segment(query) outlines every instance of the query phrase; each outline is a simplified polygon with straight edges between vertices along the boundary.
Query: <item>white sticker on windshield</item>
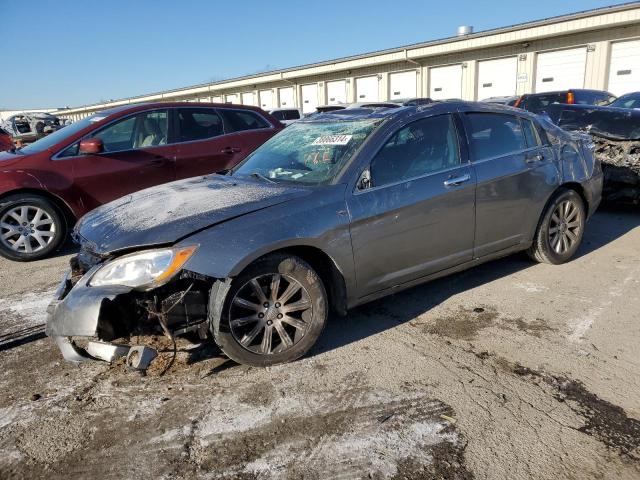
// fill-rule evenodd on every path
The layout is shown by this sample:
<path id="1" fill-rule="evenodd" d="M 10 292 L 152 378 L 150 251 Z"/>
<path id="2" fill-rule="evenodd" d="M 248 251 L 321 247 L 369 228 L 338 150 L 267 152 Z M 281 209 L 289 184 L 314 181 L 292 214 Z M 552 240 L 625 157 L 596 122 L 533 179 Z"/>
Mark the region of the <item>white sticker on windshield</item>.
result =
<path id="1" fill-rule="evenodd" d="M 352 138 L 352 135 L 327 135 L 316 138 L 312 144 L 315 145 L 347 145 Z"/>
<path id="2" fill-rule="evenodd" d="M 108 117 L 105 116 L 95 116 L 91 118 L 90 121 L 91 122 L 93 123 L 98 122 Z"/>

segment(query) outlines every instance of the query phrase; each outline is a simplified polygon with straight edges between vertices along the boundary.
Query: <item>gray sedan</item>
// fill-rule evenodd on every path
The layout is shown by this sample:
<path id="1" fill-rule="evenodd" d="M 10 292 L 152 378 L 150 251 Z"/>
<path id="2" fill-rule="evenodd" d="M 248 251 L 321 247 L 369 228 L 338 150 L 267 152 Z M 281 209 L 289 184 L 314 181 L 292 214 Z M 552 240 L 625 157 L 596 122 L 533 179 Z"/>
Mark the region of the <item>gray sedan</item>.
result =
<path id="1" fill-rule="evenodd" d="M 397 291 L 525 249 L 535 261 L 558 264 L 568 261 L 580 246 L 587 220 L 600 203 L 602 171 L 592 155 L 587 136 L 567 133 L 531 113 L 495 105 L 455 101 L 392 109 L 354 109 L 322 114 L 295 123 L 265 143 L 229 174 L 193 178 L 145 190 L 98 208 L 79 222 L 74 232 L 81 249 L 49 309 L 47 333 L 56 339 L 66 359 L 77 361 L 93 358 L 109 360 L 127 353 L 127 339 L 139 333 L 162 333 L 171 338 L 187 333 L 213 339 L 230 358 L 241 363 L 264 366 L 295 360 L 306 353 L 321 334 L 330 310 L 345 315 L 350 308 Z"/>

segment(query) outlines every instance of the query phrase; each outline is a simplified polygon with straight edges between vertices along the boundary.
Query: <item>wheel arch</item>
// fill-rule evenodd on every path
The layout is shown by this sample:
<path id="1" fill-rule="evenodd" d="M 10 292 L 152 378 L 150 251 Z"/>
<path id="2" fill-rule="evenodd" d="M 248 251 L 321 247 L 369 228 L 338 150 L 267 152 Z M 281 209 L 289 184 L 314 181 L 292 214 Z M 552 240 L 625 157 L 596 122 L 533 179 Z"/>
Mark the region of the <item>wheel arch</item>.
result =
<path id="1" fill-rule="evenodd" d="M 21 194 L 38 196 L 46 199 L 52 202 L 62 215 L 65 221 L 67 229 L 68 230 L 72 229 L 76 221 L 76 215 L 68 204 L 62 199 L 56 195 L 46 190 L 42 190 L 35 188 L 20 188 L 13 190 L 7 191 L 0 194 L 0 203 L 6 198 L 12 196 Z"/>
<path id="2" fill-rule="evenodd" d="M 346 315 L 347 309 L 347 291 L 345 277 L 332 257 L 318 247 L 307 245 L 291 245 L 275 249 L 262 254 L 245 264 L 241 271 L 243 271 L 251 265 L 263 258 L 275 254 L 287 254 L 297 256 L 309 264 L 317 273 L 320 277 L 326 289 L 330 306 L 332 310 L 340 315 Z"/>
<path id="3" fill-rule="evenodd" d="M 549 206 L 558 193 L 564 190 L 572 190 L 576 192 L 581 198 L 584 203 L 585 211 L 588 212 L 589 210 L 589 203 L 585 195 L 584 189 L 580 183 L 576 182 L 565 182 L 567 183 L 560 184 L 549 196 L 543 208 L 540 213 L 535 229 L 533 233 L 533 239 L 537 233 L 543 220 Z"/>

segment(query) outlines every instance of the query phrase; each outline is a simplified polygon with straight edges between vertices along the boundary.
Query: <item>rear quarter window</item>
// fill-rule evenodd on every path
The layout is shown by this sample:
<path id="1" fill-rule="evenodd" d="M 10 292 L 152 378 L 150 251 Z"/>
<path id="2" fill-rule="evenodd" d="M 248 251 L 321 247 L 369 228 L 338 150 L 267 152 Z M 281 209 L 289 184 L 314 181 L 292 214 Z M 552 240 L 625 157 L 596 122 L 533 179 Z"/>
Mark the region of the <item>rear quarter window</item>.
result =
<path id="1" fill-rule="evenodd" d="M 226 110 L 219 110 L 225 122 L 225 131 L 228 133 L 251 130 L 270 128 L 271 126 L 265 119 L 253 111 L 243 110 Z"/>

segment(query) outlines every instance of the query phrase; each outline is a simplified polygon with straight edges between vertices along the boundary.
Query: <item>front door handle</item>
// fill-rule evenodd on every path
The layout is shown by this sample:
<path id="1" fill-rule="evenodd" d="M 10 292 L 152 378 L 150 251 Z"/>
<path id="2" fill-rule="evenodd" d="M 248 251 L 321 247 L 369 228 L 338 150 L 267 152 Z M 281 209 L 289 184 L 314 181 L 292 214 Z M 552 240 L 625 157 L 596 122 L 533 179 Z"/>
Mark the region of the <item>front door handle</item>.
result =
<path id="1" fill-rule="evenodd" d="M 466 174 L 464 175 L 450 178 L 444 181 L 444 186 L 447 187 L 458 186 L 470 180 L 471 178 L 470 174 Z"/>
<path id="2" fill-rule="evenodd" d="M 525 157 L 525 161 L 528 163 L 540 162 L 540 161 L 544 160 L 544 156 L 540 153 L 536 153 L 534 154 L 530 154 Z"/>
<path id="3" fill-rule="evenodd" d="M 226 147 L 222 149 L 222 153 L 229 154 L 239 153 L 241 150 L 241 148 L 235 147 Z"/>

